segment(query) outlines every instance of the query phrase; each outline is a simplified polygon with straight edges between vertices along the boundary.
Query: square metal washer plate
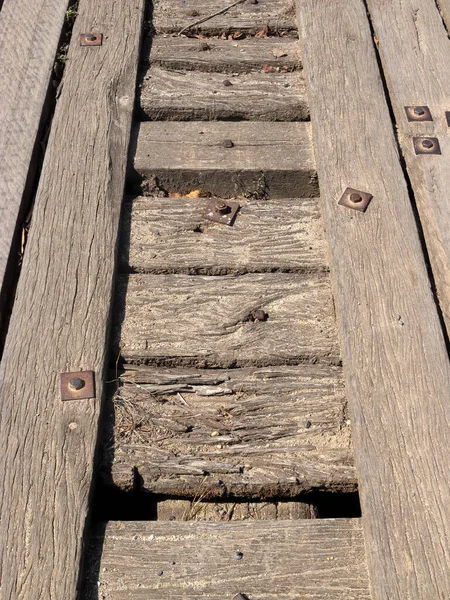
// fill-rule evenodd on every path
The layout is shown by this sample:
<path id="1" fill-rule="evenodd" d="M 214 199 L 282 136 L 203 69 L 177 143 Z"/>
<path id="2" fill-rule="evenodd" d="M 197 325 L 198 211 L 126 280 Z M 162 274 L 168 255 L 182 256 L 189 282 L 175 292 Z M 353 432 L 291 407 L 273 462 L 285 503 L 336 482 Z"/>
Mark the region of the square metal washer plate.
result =
<path id="1" fill-rule="evenodd" d="M 208 220 L 231 226 L 233 223 L 237 213 L 240 207 L 239 203 L 217 199 L 212 199 L 208 204 L 205 211 L 204 216 Z M 222 209 L 227 212 L 221 212 Z"/>
<path id="2" fill-rule="evenodd" d="M 82 371 L 78 372 L 62 373 L 60 382 L 61 384 L 61 398 L 63 401 L 87 399 L 95 398 L 95 376 L 93 371 Z M 83 380 L 85 384 L 80 390 L 76 390 L 69 386 L 70 382 L 73 378 L 78 378 Z"/>
<path id="3" fill-rule="evenodd" d="M 80 46 L 101 46 L 103 41 L 103 34 L 99 33 L 84 33 L 80 35 Z M 95 36 L 95 39 L 88 39 L 88 36 Z"/>
<path id="4" fill-rule="evenodd" d="M 365 212 L 373 197 L 370 193 L 365 192 L 348 187 L 338 202 L 338 204 L 361 212 Z M 361 198 L 361 200 L 356 202 L 351 199 L 353 195 L 357 196 Z"/>
<path id="5" fill-rule="evenodd" d="M 414 137 L 413 140 L 414 148 L 416 155 L 423 154 L 427 154 L 440 155 L 441 151 L 439 141 L 437 138 L 429 137 Z M 432 144 L 430 148 L 423 146 L 424 142 L 429 142 Z"/>

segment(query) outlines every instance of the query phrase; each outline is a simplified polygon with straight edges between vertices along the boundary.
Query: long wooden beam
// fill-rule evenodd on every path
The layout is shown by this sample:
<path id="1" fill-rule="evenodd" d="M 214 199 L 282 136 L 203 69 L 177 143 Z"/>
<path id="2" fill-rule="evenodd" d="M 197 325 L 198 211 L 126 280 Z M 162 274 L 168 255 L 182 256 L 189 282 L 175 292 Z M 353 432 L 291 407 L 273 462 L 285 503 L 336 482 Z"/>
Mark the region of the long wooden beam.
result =
<path id="1" fill-rule="evenodd" d="M 116 243 L 125 176 L 145 0 L 126 2 L 119 0 L 81 0 L 73 34 L 61 96 L 57 106 L 36 201 L 32 226 L 0 371 L 1 420 L 0 425 L 0 479 L 2 483 L 0 511 L 1 600 L 75 600 L 89 500 L 103 386 L 102 382 L 113 281 Z M 82 371 L 95 371 L 96 387 L 95 399 L 62 402 L 60 390 L 60 373 Z M 92 47 L 80 46 L 80 33 L 103 33 L 103 45 Z"/>
<path id="2" fill-rule="evenodd" d="M 439 599 L 450 598 L 450 572 L 446 567 L 450 560 L 450 488 L 448 484 L 448 449 L 450 442 L 450 368 L 442 331 L 432 294 L 406 183 L 401 167 L 375 55 L 374 46 L 363 0 L 297 0 L 303 58 L 309 86 L 311 113 L 323 212 L 332 259 L 332 271 L 360 488 L 366 546 L 372 591 L 374 600 Z M 365 213 L 337 204 L 347 186 L 374 196 Z M 379 2 L 381 11 L 393 3 Z"/>

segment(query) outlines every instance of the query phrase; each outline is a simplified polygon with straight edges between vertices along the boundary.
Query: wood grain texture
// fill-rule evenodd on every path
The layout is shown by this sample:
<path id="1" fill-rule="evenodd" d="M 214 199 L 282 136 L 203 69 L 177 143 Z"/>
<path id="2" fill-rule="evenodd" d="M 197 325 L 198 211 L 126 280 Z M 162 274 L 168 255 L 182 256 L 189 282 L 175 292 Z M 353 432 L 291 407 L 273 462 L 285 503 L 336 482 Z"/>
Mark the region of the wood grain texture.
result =
<path id="1" fill-rule="evenodd" d="M 340 359 L 329 280 L 325 275 L 279 274 L 250 274 L 241 276 L 195 277 L 180 275 L 138 275 L 122 276 L 118 282 L 118 308 L 116 317 L 115 342 L 126 362 L 144 362 L 163 365 L 222 367 L 241 366 L 264 366 L 277 364 L 318 361 L 337 364 Z M 251 313 L 261 308 L 268 316 L 267 321 L 252 321 Z"/>
<path id="2" fill-rule="evenodd" d="M 231 521 L 280 520 L 312 519 L 317 517 L 317 512 L 313 505 L 301 502 L 229 502 L 221 503 L 196 500 L 170 500 L 161 500 L 157 504 L 157 521 L 210 521 L 227 522 Z"/>
<path id="3" fill-rule="evenodd" d="M 148 38 L 144 41 L 142 59 L 162 68 L 176 70 L 189 70 L 199 72 L 244 73 L 251 71 L 261 71 L 264 65 L 278 67 L 283 71 L 293 71 L 301 68 L 301 54 L 298 40 L 285 37 L 261 38 L 247 37 L 241 40 L 232 40 L 210 39 L 206 40 L 207 50 L 202 50 L 206 41 L 193 38 L 164 36 L 157 36 L 153 38 Z M 276 57 L 277 50 L 283 50 L 284 56 Z"/>
<path id="4" fill-rule="evenodd" d="M 182 121 L 223 120 L 239 119 L 255 121 L 301 121 L 309 118 L 309 112 L 304 81 L 300 73 L 273 73 L 257 72 L 233 75 L 225 78 L 223 73 L 207 73 L 192 71 L 172 71 L 152 66 L 144 77 L 140 94 L 140 110 L 138 115 L 141 119 Z"/>
<path id="5" fill-rule="evenodd" d="M 273 33 L 283 32 L 296 29 L 294 5 L 292 0 L 259 0 L 258 5 L 248 2 L 238 5 L 225 13 L 189 30 L 190 33 L 199 32 L 206 34 L 214 34 L 233 31 L 240 31 L 248 33 L 255 33 L 267 25 Z M 186 26 L 229 6 L 232 2 L 228 0 L 196 0 L 195 4 L 187 2 L 179 3 L 175 6 L 170 0 L 154 0 L 153 24 L 157 33 L 177 33 Z"/>
<path id="6" fill-rule="evenodd" d="M 444 313 L 448 331 L 450 331 L 450 201 L 447 196 L 450 185 L 450 170 L 446 161 L 450 154 L 450 136 L 445 114 L 450 108 L 450 82 L 448 76 L 450 65 L 450 40 L 434 0 L 395 0 L 387 6 L 385 2 L 369 1 L 375 31 L 380 43 L 379 47 L 397 123 L 398 135 L 423 227 L 440 302 Z M 416 156 L 413 146 L 412 136 L 430 136 L 439 138 L 442 156 Z M 404 106 L 427 105 L 431 110 L 433 122 L 407 122 Z"/>
<path id="7" fill-rule="evenodd" d="M 360 520 L 336 520 L 262 521 L 238 523 L 193 523 L 112 522 L 102 528 L 94 538 L 91 551 L 91 586 L 87 598 L 91 600 L 162 600 L 185 600 L 203 597 L 213 600 L 233 599 L 239 593 L 245 594 L 252 600 L 272 600 L 283 598 L 310 600 L 370 600 L 365 560 L 363 536 Z M 242 552 L 242 560 L 236 560 L 236 552 Z"/>
<path id="8" fill-rule="evenodd" d="M 157 176 L 161 186 L 169 192 L 187 193 L 200 188 L 215 195 L 223 197 L 253 193 L 261 188 L 261 181 L 270 197 L 280 198 L 317 196 L 318 192 L 309 123 L 266 123 L 262 126 L 256 122 L 144 122 L 134 131 L 137 141 L 134 168 L 138 175 L 146 177 Z M 231 140 L 235 146 L 227 149 L 223 144 L 224 140 Z"/>
<path id="9" fill-rule="evenodd" d="M 114 396 L 114 422 L 112 438 L 108 438 L 104 464 L 108 467 L 105 474 L 117 486 L 130 489 L 138 472 L 143 488 L 152 493 L 199 499 L 206 497 L 274 498 L 293 497 L 312 490 L 355 491 L 356 487 L 345 400 L 340 368 L 308 364 L 295 367 L 270 367 L 262 369 L 198 370 L 194 369 L 128 368 L 120 377 L 124 384 Z"/>
<path id="10" fill-rule="evenodd" d="M 381 82 L 364 4 L 359 0 L 320 1 L 297 0 L 302 50 L 310 95 L 311 111 L 324 217 L 331 252 L 336 308 L 341 336 L 344 368 L 358 475 L 370 577 L 374 599 L 404 600 L 422 598 L 448 598 L 450 594 L 450 573 L 440 566 L 450 561 L 450 489 L 448 485 L 448 448 L 450 441 L 448 402 L 450 370 L 446 349 L 426 269 Z M 347 186 L 371 192 L 374 197 L 365 215 L 338 205 L 337 201 Z M 395 2 L 383 2 L 383 14 L 390 14 Z"/>
<path id="11" fill-rule="evenodd" d="M 92 2 L 81 0 L 72 40 L 62 93 L 57 106 L 34 210 L 33 222 L 0 371 L 0 395 L 1 401 L 0 442 L 3 450 L 0 461 L 1 493 L 0 555 L 2 569 L 0 598 L 4 600 L 76 598 L 80 563 L 97 436 L 108 321 L 113 280 L 114 256 L 126 168 L 126 157 L 130 133 L 144 2 L 140 0 L 125 4 L 119 0 Z M 96 371 L 97 400 L 61 403 L 59 373 L 89 369 Z M 92 28 L 105 32 L 103 47 L 80 48 L 79 35 Z"/>
<path id="12" fill-rule="evenodd" d="M 145 273 L 179 273 L 209 275 L 242 274 L 252 272 L 290 271 L 301 272 L 328 272 L 328 261 L 318 203 L 316 199 L 252 200 L 240 199 L 241 208 L 233 226 L 228 227 L 205 220 L 204 215 L 209 199 L 140 197 L 124 205 L 122 227 L 122 242 L 120 248 L 120 260 L 122 269 Z"/>
<path id="13" fill-rule="evenodd" d="M 32 158 L 40 127 L 43 110 L 67 6 L 67 0 L 37 0 L 31 3 L 26 0 L 7 0 L 1 10 L 0 25 L 0 226 L 0 295 L 8 294 L 7 268 L 12 252 L 19 252 L 17 234 L 23 214 L 24 197 L 29 180 L 34 174 Z"/>

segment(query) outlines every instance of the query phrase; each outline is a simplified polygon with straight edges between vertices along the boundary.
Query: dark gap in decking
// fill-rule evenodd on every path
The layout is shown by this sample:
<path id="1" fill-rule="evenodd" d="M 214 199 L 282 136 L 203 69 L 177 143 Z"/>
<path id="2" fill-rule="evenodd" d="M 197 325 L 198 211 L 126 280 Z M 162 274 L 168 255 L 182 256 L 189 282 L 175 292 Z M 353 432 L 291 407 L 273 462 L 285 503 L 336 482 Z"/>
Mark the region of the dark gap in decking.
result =
<path id="1" fill-rule="evenodd" d="M 423 228 L 418 209 L 414 191 L 408 172 L 405 159 L 398 135 L 398 129 L 390 93 L 379 50 L 375 41 L 376 36 L 373 22 L 369 8 L 366 0 L 362 0 L 364 4 L 368 18 L 374 50 L 378 66 L 380 77 L 383 87 L 384 93 L 392 124 L 392 128 L 397 148 L 400 164 L 407 187 L 410 201 L 415 221 L 431 289 L 447 351 L 450 355 L 450 340 L 445 321 L 436 286 L 436 282 L 432 268 Z M 438 0 L 435 0 L 437 7 L 439 11 Z M 443 20 L 444 28 L 446 26 Z"/>
<path id="2" fill-rule="evenodd" d="M 437 9 L 443 25 L 446 32 L 447 36 L 449 36 L 449 29 L 447 24 L 445 18 L 444 14 L 440 6 L 440 0 L 435 0 L 435 4 Z"/>
<path id="3" fill-rule="evenodd" d="M 222 266 L 212 267 L 190 267 L 173 269 L 165 268 L 156 268 L 152 269 L 138 268 L 134 268 L 123 264 L 119 270 L 119 275 L 171 275 L 204 276 L 209 276 L 214 277 L 230 275 L 237 276 L 243 276 L 249 274 L 282 273 L 286 274 L 307 275 L 314 275 L 321 276 L 330 274 L 330 268 L 324 265 L 322 268 L 306 267 L 291 268 L 289 267 L 258 268 L 252 269 L 251 266 L 233 267 Z"/>
<path id="4" fill-rule="evenodd" d="M 11 246 L 5 273 L 4 282 L 0 294 L 0 360 L 2 355 L 11 315 L 17 286 L 26 249 L 27 236 L 32 223 L 32 213 L 46 151 L 47 142 L 49 137 L 60 84 L 64 68 L 58 58 L 61 54 L 61 49 L 69 45 L 75 18 L 69 17 L 72 7 L 75 12 L 79 0 L 68 0 L 65 22 L 61 34 L 55 59 L 54 67 L 41 113 L 39 125 L 29 167 L 20 209 L 17 220 L 16 231 Z M 0 11 L 4 1 L 0 0 Z M 58 65 L 62 66 L 62 69 L 58 71 Z"/>
<path id="5" fill-rule="evenodd" d="M 105 521 L 157 521 L 157 503 L 170 498 L 158 496 L 142 490 L 125 490 L 98 482 L 93 504 L 92 519 L 93 523 Z M 285 499 L 239 498 L 228 496 L 219 498 L 215 501 L 210 499 L 211 504 L 221 504 L 230 503 L 241 504 L 254 503 L 258 505 L 263 505 L 272 502 L 280 504 L 298 502 L 309 504 L 317 507 L 317 519 L 344 518 L 361 518 L 361 510 L 358 492 L 327 492 L 319 491 L 297 497 Z M 192 502 L 197 501 L 193 497 Z"/>

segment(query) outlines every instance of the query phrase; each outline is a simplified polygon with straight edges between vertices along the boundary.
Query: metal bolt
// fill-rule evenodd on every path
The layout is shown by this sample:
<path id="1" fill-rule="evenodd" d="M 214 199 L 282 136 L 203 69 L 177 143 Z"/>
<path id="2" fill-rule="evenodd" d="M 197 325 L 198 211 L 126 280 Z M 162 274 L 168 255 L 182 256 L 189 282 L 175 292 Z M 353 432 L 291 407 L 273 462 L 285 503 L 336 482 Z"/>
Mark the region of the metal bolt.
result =
<path id="1" fill-rule="evenodd" d="M 415 107 L 413 111 L 417 116 L 423 116 L 425 113 L 424 109 L 420 107 Z"/>
<path id="2" fill-rule="evenodd" d="M 236 561 L 237 560 L 242 560 L 244 555 L 243 554 L 242 552 L 238 551 L 235 554 Z"/>
<path id="3" fill-rule="evenodd" d="M 97 36 L 91 33 L 90 33 L 86 35 L 86 40 L 92 42 L 97 40 Z"/>
<path id="4" fill-rule="evenodd" d="M 230 80 L 224 80 L 223 83 L 223 85 L 227 87 L 232 86 L 232 84 Z"/>
<path id="5" fill-rule="evenodd" d="M 350 194 L 349 199 L 352 203 L 358 203 L 362 201 L 363 200 L 362 196 L 358 193 L 354 193 L 356 192 Z"/>
<path id="6" fill-rule="evenodd" d="M 429 149 L 433 148 L 434 144 L 435 143 L 431 140 L 429 139 L 426 139 L 422 140 L 422 146 L 427 149 Z"/>
<path id="7" fill-rule="evenodd" d="M 71 379 L 69 383 L 69 387 L 74 390 L 78 391 L 84 388 L 85 386 L 85 381 L 78 377 L 76 377 Z"/>
<path id="8" fill-rule="evenodd" d="M 234 147 L 234 143 L 230 140 L 226 139 L 228 140 L 224 140 L 223 145 L 226 148 L 230 148 Z"/>
<path id="9" fill-rule="evenodd" d="M 215 207 L 216 212 L 218 212 L 222 214 L 226 214 L 230 212 L 231 210 L 232 209 L 227 204 L 223 202 L 216 204 Z"/>
<path id="10" fill-rule="evenodd" d="M 240 593 L 233 598 L 233 600 L 249 600 L 247 595 Z"/>
<path id="11" fill-rule="evenodd" d="M 312 424 L 311 421 L 310 422 L 309 420 L 305 422 L 305 428 L 308 429 L 310 428 Z"/>

